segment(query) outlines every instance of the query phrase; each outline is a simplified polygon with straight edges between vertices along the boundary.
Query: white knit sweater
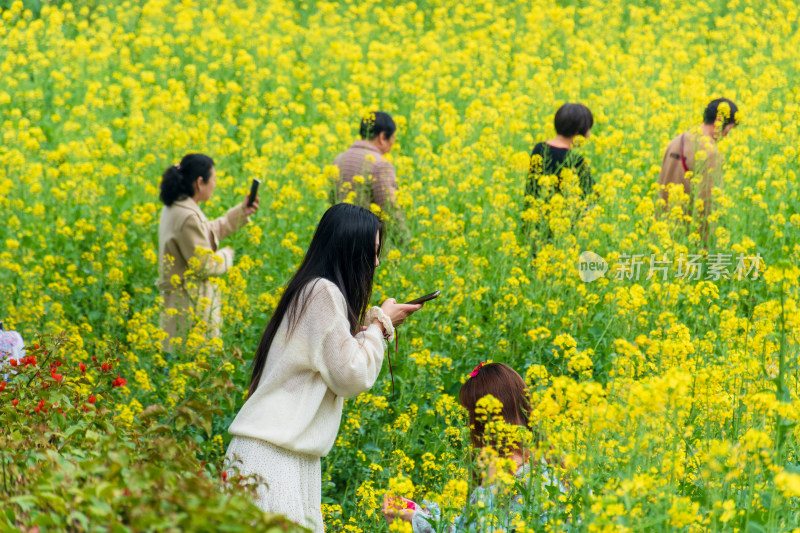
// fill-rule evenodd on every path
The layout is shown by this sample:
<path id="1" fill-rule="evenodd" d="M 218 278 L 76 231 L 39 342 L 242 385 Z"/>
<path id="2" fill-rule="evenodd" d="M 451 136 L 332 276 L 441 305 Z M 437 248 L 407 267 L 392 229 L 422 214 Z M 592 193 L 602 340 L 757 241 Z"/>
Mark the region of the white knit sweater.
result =
<path id="1" fill-rule="evenodd" d="M 283 319 L 273 340 L 258 387 L 239 412 L 229 428 L 230 434 L 259 439 L 296 452 L 321 457 L 327 455 L 335 441 L 342 416 L 343 398 L 355 396 L 371 388 L 378 376 L 384 356 L 385 344 L 381 328 L 372 323 L 364 332 L 351 336 L 345 298 L 336 285 L 326 279 L 318 278 L 307 286 L 298 297 L 298 301 L 307 300 L 308 306 L 288 339 L 288 313 Z"/>

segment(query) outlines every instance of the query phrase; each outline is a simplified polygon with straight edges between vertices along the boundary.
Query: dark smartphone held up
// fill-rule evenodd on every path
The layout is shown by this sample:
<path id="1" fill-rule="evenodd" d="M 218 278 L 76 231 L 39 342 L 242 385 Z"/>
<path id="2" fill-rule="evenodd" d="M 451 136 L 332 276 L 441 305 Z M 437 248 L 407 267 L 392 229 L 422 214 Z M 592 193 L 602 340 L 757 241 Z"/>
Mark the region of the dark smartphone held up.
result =
<path id="1" fill-rule="evenodd" d="M 258 190 L 261 183 L 261 180 L 254 178 L 252 182 L 250 192 L 248 197 L 247 206 L 251 207 L 257 197 Z"/>
<path id="2" fill-rule="evenodd" d="M 440 290 L 436 290 L 436 291 L 408 302 L 405 303 L 409 305 L 414 305 L 423 303 L 433 299 L 439 296 L 441 292 Z"/>

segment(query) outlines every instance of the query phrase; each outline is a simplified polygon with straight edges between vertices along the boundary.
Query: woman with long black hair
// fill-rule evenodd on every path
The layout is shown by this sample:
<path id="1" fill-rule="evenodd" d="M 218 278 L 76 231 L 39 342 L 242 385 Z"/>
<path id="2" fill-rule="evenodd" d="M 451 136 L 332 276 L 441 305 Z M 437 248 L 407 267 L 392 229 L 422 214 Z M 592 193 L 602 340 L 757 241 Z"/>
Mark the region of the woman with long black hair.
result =
<path id="1" fill-rule="evenodd" d="M 395 328 L 422 305 L 397 304 L 394 299 L 387 299 L 381 306 L 368 309 L 383 239 L 383 226 L 379 218 L 364 208 L 345 203 L 332 206 L 322 217 L 303 261 L 286 288 L 264 332 L 254 358 L 248 399 L 228 429 L 233 437 L 226 454 L 228 461 L 243 474 L 259 474 L 264 482 L 258 489 L 257 505 L 267 512 L 279 513 L 316 531 L 324 531 L 321 509 L 321 480 L 320 457 L 327 455 L 335 441 L 341 420 L 344 398 L 353 397 L 371 388 L 379 374 L 385 349 L 385 339 L 392 340 Z"/>

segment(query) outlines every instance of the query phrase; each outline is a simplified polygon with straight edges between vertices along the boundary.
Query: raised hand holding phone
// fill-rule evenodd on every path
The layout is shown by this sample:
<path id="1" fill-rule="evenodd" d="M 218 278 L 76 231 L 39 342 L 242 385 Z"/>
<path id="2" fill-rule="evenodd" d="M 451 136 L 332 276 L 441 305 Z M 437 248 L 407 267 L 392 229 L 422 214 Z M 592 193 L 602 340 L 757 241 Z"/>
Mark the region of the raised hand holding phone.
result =
<path id="1" fill-rule="evenodd" d="M 386 315 L 391 319 L 393 325 L 397 326 L 403 323 L 407 317 L 422 308 L 422 304 L 405 304 L 397 303 L 394 298 L 387 298 L 380 307 Z"/>
<path id="2" fill-rule="evenodd" d="M 257 195 L 258 189 L 261 181 L 256 178 L 254 178 L 251 184 L 250 192 L 245 198 L 243 202 L 243 210 L 244 214 L 248 217 L 258 210 L 259 206 L 259 199 Z"/>
<path id="3" fill-rule="evenodd" d="M 252 206 L 257 199 L 257 195 L 259 187 L 261 183 L 261 180 L 254 178 L 251 184 L 251 188 L 248 197 L 248 201 L 247 205 L 248 207 Z"/>

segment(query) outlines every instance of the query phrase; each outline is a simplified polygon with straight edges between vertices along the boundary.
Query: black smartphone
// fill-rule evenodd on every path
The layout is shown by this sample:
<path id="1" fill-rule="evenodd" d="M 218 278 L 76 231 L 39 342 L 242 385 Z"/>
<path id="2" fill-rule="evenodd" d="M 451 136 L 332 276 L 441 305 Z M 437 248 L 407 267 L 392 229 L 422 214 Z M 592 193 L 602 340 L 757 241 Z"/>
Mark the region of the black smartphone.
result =
<path id="1" fill-rule="evenodd" d="M 248 198 L 247 206 L 250 207 L 256 199 L 258 190 L 261 183 L 261 180 L 254 178 L 252 182 L 250 192 Z"/>
<path id="2" fill-rule="evenodd" d="M 441 292 L 440 290 L 436 290 L 436 291 L 421 297 L 405 303 L 411 305 L 423 303 L 433 299 L 439 296 Z"/>

